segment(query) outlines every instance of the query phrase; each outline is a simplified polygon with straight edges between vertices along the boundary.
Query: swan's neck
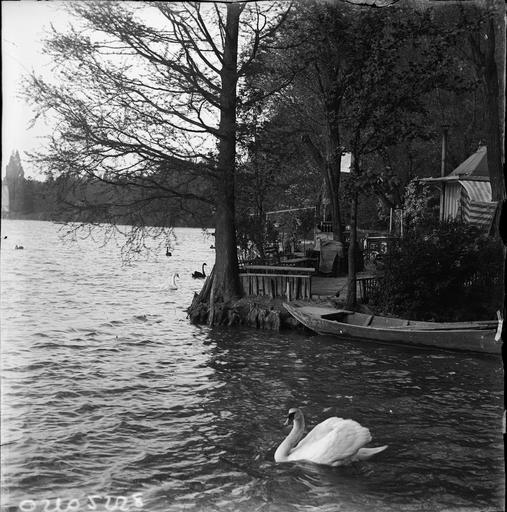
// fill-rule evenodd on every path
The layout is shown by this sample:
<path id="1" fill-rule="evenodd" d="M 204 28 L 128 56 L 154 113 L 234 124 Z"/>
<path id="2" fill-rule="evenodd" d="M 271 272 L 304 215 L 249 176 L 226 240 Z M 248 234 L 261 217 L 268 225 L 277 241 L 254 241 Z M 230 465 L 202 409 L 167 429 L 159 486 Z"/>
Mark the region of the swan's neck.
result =
<path id="1" fill-rule="evenodd" d="M 304 419 L 298 419 L 294 421 L 293 427 L 290 433 L 280 445 L 276 451 L 274 457 L 276 462 L 281 462 L 286 461 L 288 457 L 293 448 L 300 440 L 304 432 L 305 426 Z"/>
<path id="2" fill-rule="evenodd" d="M 176 277 L 174 274 L 172 277 L 172 282 L 173 286 L 176 286 Z"/>
<path id="3" fill-rule="evenodd" d="M 202 268 L 202 274 L 205 275 L 204 265 L 205 266 L 203 263 Z"/>

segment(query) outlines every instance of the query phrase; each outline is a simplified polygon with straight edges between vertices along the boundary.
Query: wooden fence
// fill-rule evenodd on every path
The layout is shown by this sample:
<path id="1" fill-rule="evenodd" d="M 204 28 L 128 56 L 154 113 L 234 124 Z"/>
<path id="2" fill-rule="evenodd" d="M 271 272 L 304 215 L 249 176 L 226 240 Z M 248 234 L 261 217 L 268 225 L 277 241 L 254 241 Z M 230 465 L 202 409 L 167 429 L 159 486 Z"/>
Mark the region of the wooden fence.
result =
<path id="1" fill-rule="evenodd" d="M 285 267 L 279 266 L 246 265 L 241 269 L 240 278 L 244 293 L 250 296 L 268 296 L 272 298 L 281 297 L 288 300 L 305 299 L 311 299 L 311 275 L 316 271 L 312 268 Z"/>
<path id="2" fill-rule="evenodd" d="M 363 301 L 363 302 L 367 302 L 371 296 L 373 292 L 379 285 L 379 279 L 376 277 L 356 277 L 357 291 L 357 298 Z"/>

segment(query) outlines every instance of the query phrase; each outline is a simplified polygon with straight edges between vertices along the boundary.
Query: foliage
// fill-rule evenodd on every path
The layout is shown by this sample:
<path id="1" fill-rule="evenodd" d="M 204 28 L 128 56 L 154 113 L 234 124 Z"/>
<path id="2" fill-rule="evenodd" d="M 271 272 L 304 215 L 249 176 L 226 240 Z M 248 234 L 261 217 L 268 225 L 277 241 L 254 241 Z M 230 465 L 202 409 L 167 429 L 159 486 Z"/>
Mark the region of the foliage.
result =
<path id="1" fill-rule="evenodd" d="M 269 220 L 273 222 L 279 233 L 279 242 L 281 242 L 284 248 L 293 244 L 297 245 L 297 242 L 308 237 L 313 238 L 313 230 L 316 223 L 314 207 L 309 209 L 297 209 L 293 211 L 283 211 L 269 216 Z"/>
<path id="2" fill-rule="evenodd" d="M 269 112 L 271 118 L 262 120 L 260 116 L 249 116 L 251 124 L 247 133 L 243 124 L 243 137 L 239 140 L 240 152 L 245 154 L 246 162 L 238 167 L 237 194 L 238 215 L 255 213 L 262 216 L 266 211 L 315 206 L 315 198 L 321 187 L 319 172 L 314 163 L 308 159 L 300 140 L 301 134 L 300 127 L 291 112 L 280 106 L 271 111 L 266 104 L 265 114 Z"/>
<path id="3" fill-rule="evenodd" d="M 237 220 L 238 236 L 238 246 L 243 257 L 247 259 L 254 259 L 259 257 L 263 260 L 267 257 L 266 248 L 275 245 L 284 249 L 299 247 L 299 243 L 309 237 L 313 239 L 313 231 L 315 224 L 315 210 L 311 208 L 292 211 L 282 212 L 262 217 L 254 215 L 246 217 L 241 217 Z"/>
<path id="4" fill-rule="evenodd" d="M 435 199 L 434 188 L 427 184 L 421 182 L 417 179 L 412 179 L 405 188 L 403 207 L 404 220 L 407 228 L 413 227 L 433 221 L 437 220 L 438 210 L 438 203 L 435 203 Z"/>
<path id="5" fill-rule="evenodd" d="M 496 310 L 501 308 L 503 288 L 502 284 L 503 250 L 497 241 L 488 238 L 478 229 L 470 225 L 455 222 L 441 223 L 431 222 L 415 230 L 409 231 L 385 257 L 383 275 L 380 284 L 370 303 L 378 312 L 415 320 L 458 321 L 492 319 Z"/>
<path id="6" fill-rule="evenodd" d="M 60 176 L 55 179 L 49 177 L 44 181 L 28 178 L 18 178 L 14 185 L 5 178 L 4 182 L 9 185 L 10 201 L 10 218 L 34 219 L 99 225 L 104 226 L 113 214 L 119 225 L 131 225 L 136 223 L 136 216 L 143 216 L 142 225 L 146 227 L 211 227 L 212 212 L 209 205 L 189 200 L 171 206 L 154 203 L 149 211 L 143 211 L 142 204 L 137 208 L 130 207 L 139 195 L 139 190 L 132 188 L 122 187 L 124 203 L 123 207 L 117 202 L 108 206 L 108 211 L 100 207 L 107 197 L 120 197 L 118 191 L 111 190 L 114 186 L 103 182 L 87 183 L 65 176 Z M 161 240 L 162 246 L 167 241 Z"/>
<path id="7" fill-rule="evenodd" d="M 311 183 L 317 169 L 324 182 L 331 171 L 331 184 L 339 195 L 343 176 L 336 174 L 339 151 L 354 151 L 360 162 L 360 170 L 370 182 L 365 192 L 381 197 L 387 208 L 401 208 L 405 185 L 416 176 L 430 176 L 439 172 L 442 124 L 450 125 L 448 147 L 447 170 L 452 169 L 471 154 L 487 133 L 488 121 L 484 114 L 485 102 L 472 60 L 465 55 L 470 35 L 478 32 L 478 23 L 469 20 L 459 8 L 435 3 L 430 6 L 405 1 L 381 10 L 339 2 L 333 3 L 299 4 L 280 32 L 275 52 L 262 55 L 255 70 L 257 75 L 248 77 L 249 83 L 260 88 L 277 80 L 294 78 L 285 89 L 266 102 L 266 110 L 282 120 L 288 137 L 300 144 L 296 151 L 286 151 L 284 163 L 290 162 L 293 172 L 302 176 L 305 168 L 312 171 Z M 279 154 L 279 135 L 270 123 L 262 123 L 260 130 L 267 130 L 265 152 L 271 140 L 273 154 Z M 298 207 L 299 196 L 290 205 L 285 198 L 284 207 Z M 319 190 L 314 187 L 313 204 L 318 202 Z"/>
<path id="8" fill-rule="evenodd" d="M 338 211 L 331 205 L 331 216 L 339 216 L 343 225 L 351 222 L 347 206 L 356 191 L 360 191 L 358 211 L 361 227 L 382 227 L 370 217 L 377 217 L 371 196 L 381 198 L 386 210 L 403 207 L 406 184 L 416 176 L 432 176 L 439 171 L 441 124 L 452 124 L 448 145 L 448 169 L 458 164 L 472 152 L 485 132 L 484 103 L 472 63 L 463 57 L 460 47 L 466 44 L 469 25 L 462 16 L 448 17 L 445 8 L 414 8 L 403 4 L 384 9 L 373 9 L 338 2 L 334 4 L 309 2 L 294 9 L 272 45 L 274 51 L 262 53 L 246 78 L 244 92 L 247 98 L 286 80 L 285 88 L 264 99 L 264 112 L 243 113 L 255 129 L 243 136 L 250 141 L 245 150 L 250 165 L 256 166 L 255 177 L 250 172 L 250 183 L 270 184 L 257 194 L 247 187 L 248 177 L 239 188 L 239 197 L 246 191 L 246 204 L 260 214 L 267 209 L 278 209 L 317 205 L 318 213 L 324 181 L 328 196 L 338 203 Z M 339 158 L 340 152 L 352 150 L 355 156 L 357 176 L 339 175 Z"/>
<path id="9" fill-rule="evenodd" d="M 247 217 L 240 217 L 237 221 L 237 236 L 240 258 L 251 261 L 255 260 L 264 261 L 267 256 L 266 249 L 274 245 L 278 246 L 279 236 L 279 232 L 273 223 L 262 217 L 252 215 Z"/>

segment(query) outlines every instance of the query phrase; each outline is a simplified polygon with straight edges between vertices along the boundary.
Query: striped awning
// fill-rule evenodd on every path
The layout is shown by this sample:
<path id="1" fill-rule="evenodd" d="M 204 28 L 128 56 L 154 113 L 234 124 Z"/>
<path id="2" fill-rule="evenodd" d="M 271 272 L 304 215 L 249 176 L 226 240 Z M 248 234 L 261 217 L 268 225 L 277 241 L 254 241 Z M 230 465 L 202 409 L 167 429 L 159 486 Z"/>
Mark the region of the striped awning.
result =
<path id="1" fill-rule="evenodd" d="M 479 227 L 482 226 L 490 226 L 496 211 L 497 203 L 495 202 L 483 202 L 471 201 L 465 204 L 464 213 L 465 220 L 471 224 Z"/>
<path id="2" fill-rule="evenodd" d="M 497 203 L 491 201 L 492 197 L 490 181 L 472 181 L 463 179 L 458 182 L 465 189 L 467 197 L 462 203 L 463 207 L 463 216 L 465 221 L 476 226 L 487 226 L 491 224 L 496 210 Z"/>
<path id="3" fill-rule="evenodd" d="M 473 181 L 462 179 L 458 181 L 465 189 L 467 193 L 470 200 L 480 202 L 491 202 L 492 196 L 491 190 L 491 186 L 489 181 Z"/>
<path id="4" fill-rule="evenodd" d="M 449 176 L 443 177 L 422 179 L 419 181 L 439 185 L 441 189 L 445 187 L 443 210 L 443 219 L 456 219 L 461 211 L 461 220 L 477 226 L 490 226 L 496 211 L 497 203 L 492 201 L 492 194 L 490 182 L 486 177 L 462 176 Z M 462 191 L 461 195 L 459 192 L 458 183 Z"/>

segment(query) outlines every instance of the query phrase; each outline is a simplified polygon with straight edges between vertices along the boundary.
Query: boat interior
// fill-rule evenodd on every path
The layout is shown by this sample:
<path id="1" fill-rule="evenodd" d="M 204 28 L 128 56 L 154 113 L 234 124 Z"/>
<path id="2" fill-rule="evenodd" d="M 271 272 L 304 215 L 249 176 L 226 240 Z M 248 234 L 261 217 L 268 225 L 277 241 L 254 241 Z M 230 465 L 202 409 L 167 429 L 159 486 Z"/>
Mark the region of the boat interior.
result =
<path id="1" fill-rule="evenodd" d="M 408 320 L 378 316 L 368 314 L 345 311 L 339 311 L 329 314 L 324 314 L 321 318 L 325 320 L 335 321 L 341 323 L 345 323 L 358 326 L 383 328 L 404 327 L 408 326 L 411 322 Z"/>
<path id="2" fill-rule="evenodd" d="M 321 319 L 358 326 L 376 328 L 393 328 L 424 329 L 422 330 L 433 329 L 490 329 L 496 327 L 496 321 L 488 321 L 443 323 L 424 321 L 418 321 L 373 315 L 345 310 L 338 310 L 335 312 L 321 315 Z"/>

